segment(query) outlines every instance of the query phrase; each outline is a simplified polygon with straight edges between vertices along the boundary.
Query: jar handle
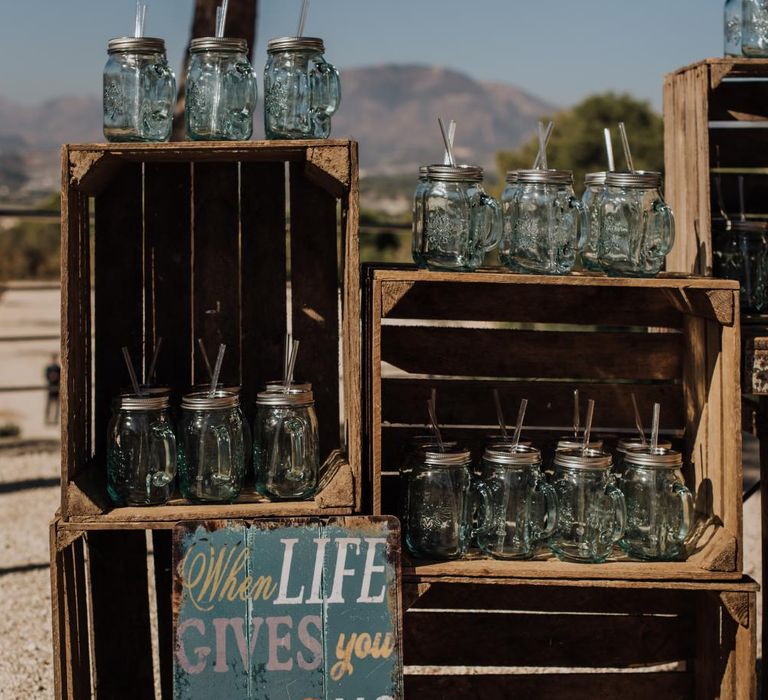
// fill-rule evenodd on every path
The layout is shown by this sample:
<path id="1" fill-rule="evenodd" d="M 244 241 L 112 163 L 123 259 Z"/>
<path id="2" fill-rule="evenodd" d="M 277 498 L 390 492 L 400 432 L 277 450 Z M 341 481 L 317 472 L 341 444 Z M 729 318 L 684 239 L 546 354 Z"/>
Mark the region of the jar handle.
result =
<path id="1" fill-rule="evenodd" d="M 312 72 L 316 78 L 314 82 L 316 88 L 320 88 L 320 98 L 316 100 L 313 94 L 313 109 L 318 112 L 331 116 L 337 111 L 341 101 L 341 83 L 338 70 L 330 63 L 323 59 L 314 62 L 314 67 Z"/>
<path id="2" fill-rule="evenodd" d="M 217 463 L 218 474 L 223 475 L 232 476 L 233 468 L 233 464 L 230 435 L 224 426 L 219 426 L 213 425 L 210 429 L 216 439 L 217 449 Z M 226 469 L 221 468 L 222 463 L 227 465 Z M 227 456 L 223 459 L 222 457 L 223 453 Z"/>
<path id="3" fill-rule="evenodd" d="M 172 482 L 176 474 L 176 444 L 173 432 L 166 424 L 160 423 L 153 426 L 151 439 L 159 443 L 164 456 L 164 460 L 162 472 L 166 478 L 164 486 Z M 159 472 L 155 472 L 152 476 L 153 481 Z M 155 486 L 160 486 L 161 484 L 154 483 Z"/>
<path id="4" fill-rule="evenodd" d="M 470 487 L 470 491 L 480 496 L 482 504 L 478 518 L 478 525 L 471 531 L 472 536 L 489 532 L 493 525 L 493 505 L 490 490 L 487 484 L 481 478 L 473 478 Z"/>
<path id="5" fill-rule="evenodd" d="M 546 526 L 542 525 L 541 530 L 537 539 L 544 540 L 552 536 L 556 529 L 558 520 L 559 509 L 556 491 L 553 486 L 548 483 L 543 475 L 538 475 L 534 489 L 540 492 L 544 497 L 546 508 Z"/>
<path id="6" fill-rule="evenodd" d="M 627 516 L 626 503 L 624 495 L 618 486 L 612 480 L 606 487 L 605 492 L 612 500 L 614 507 L 614 526 L 612 534 L 612 541 L 616 542 L 621 539 L 625 532 Z"/>
<path id="7" fill-rule="evenodd" d="M 501 238 L 502 232 L 501 207 L 496 199 L 483 192 L 480 195 L 480 203 L 484 210 L 484 238 L 479 242 L 484 252 L 488 252 L 497 246 Z"/>
<path id="8" fill-rule="evenodd" d="M 579 199 L 575 197 L 571 197 L 569 201 L 569 206 L 576 211 L 578 215 L 576 222 L 577 231 L 576 240 L 577 252 L 581 251 L 585 248 L 589 231 L 589 225 L 587 209 L 585 204 Z"/>
<path id="9" fill-rule="evenodd" d="M 670 206 L 661 200 L 657 200 L 653 206 L 654 213 L 661 218 L 661 227 L 662 237 L 660 249 L 660 253 L 665 256 L 672 250 L 675 240 L 675 224 L 673 211 Z"/>
<path id="10" fill-rule="evenodd" d="M 676 481 L 672 487 L 673 493 L 678 496 L 681 506 L 681 513 L 682 517 L 678 537 L 681 541 L 685 541 L 692 526 L 694 506 L 692 493 L 686 486 Z"/>

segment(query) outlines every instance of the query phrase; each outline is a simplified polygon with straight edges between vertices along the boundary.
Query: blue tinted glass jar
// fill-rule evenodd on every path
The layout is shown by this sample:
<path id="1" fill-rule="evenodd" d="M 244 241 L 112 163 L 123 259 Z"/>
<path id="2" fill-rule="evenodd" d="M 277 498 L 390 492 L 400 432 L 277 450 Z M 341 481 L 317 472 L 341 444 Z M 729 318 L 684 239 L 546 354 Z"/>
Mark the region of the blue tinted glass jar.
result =
<path id="1" fill-rule="evenodd" d="M 414 261 L 421 266 L 439 270 L 474 270 L 483 264 L 486 253 L 496 247 L 501 233 L 501 216 L 499 203 L 483 189 L 483 168 L 472 166 L 429 165 L 427 171 L 428 185 L 423 197 L 422 220 L 414 224 L 414 231 L 421 225 L 423 233 L 420 248 L 414 240 L 413 255 Z"/>
<path id="2" fill-rule="evenodd" d="M 741 52 L 744 56 L 753 57 L 768 57 L 768 2 L 764 0 L 743 0 L 742 14 Z"/>
<path id="3" fill-rule="evenodd" d="M 180 490 L 185 498 L 194 502 L 231 502 L 240 494 L 243 485 L 245 468 L 245 455 L 244 420 L 240 407 L 238 396 L 229 392 L 217 390 L 212 397 L 206 392 L 186 394 L 182 399 L 178 433 Z"/>
<path id="4" fill-rule="evenodd" d="M 108 427 L 107 454 L 108 493 L 113 503 L 123 506 L 159 505 L 167 501 L 172 493 L 177 461 L 176 441 L 169 414 L 169 398 L 167 394 L 141 396 L 128 393 L 117 398 L 114 403 L 112 416 Z"/>
<path id="5" fill-rule="evenodd" d="M 606 186 L 599 203 L 599 215 L 598 258 L 601 268 L 611 276 L 650 277 L 657 275 L 662 269 L 667 255 L 673 247 L 675 235 L 674 217 L 670 207 L 664 202 L 661 192 L 661 173 L 636 171 L 632 172 L 609 172 L 606 177 Z"/>
<path id="6" fill-rule="evenodd" d="M 267 47 L 268 57 L 264 72 L 264 114 L 265 132 L 268 139 L 327 139 L 331 132 L 331 117 L 338 109 L 341 99 L 341 87 L 339 74 L 335 67 L 324 59 L 324 44 L 322 39 L 309 37 L 283 37 L 270 40 Z"/>
<path id="7" fill-rule="evenodd" d="M 111 142 L 162 142 L 170 139 L 176 94 L 175 78 L 167 63 L 164 40 L 155 38 L 126 37 L 111 40 L 108 44 L 108 60 L 103 71 L 103 130 L 106 139 Z"/>
<path id="8" fill-rule="evenodd" d="M 567 274 L 573 269 L 583 233 L 586 226 L 584 205 L 575 197 L 572 172 L 562 170 L 519 170 L 517 174 L 517 181 L 504 212 L 504 231 L 498 248 L 502 264 L 516 272 L 542 274 Z"/>
<path id="9" fill-rule="evenodd" d="M 206 37 L 191 40 L 190 49 L 190 58 L 186 84 L 186 104 L 185 109 L 188 138 L 195 140 L 218 140 L 227 141 L 246 140 L 251 137 L 253 128 L 253 116 L 257 101 L 256 80 L 247 56 L 247 43 L 243 39 Z"/>
<path id="10" fill-rule="evenodd" d="M 598 259 L 599 219 L 599 202 L 605 187 L 607 172 L 588 173 L 585 177 L 585 190 L 582 198 L 582 202 L 586 210 L 586 230 L 583 237 L 584 241 L 581 252 L 582 263 L 587 270 L 600 272 L 601 268 Z"/>
<path id="11" fill-rule="evenodd" d="M 713 273 L 717 278 L 737 280 L 740 285 L 740 299 L 741 307 L 744 311 L 763 313 L 768 309 L 768 223 L 759 221 L 731 221 L 713 232 Z"/>
<path id="12" fill-rule="evenodd" d="M 724 10 L 724 55 L 727 57 L 736 57 L 742 55 L 742 8 L 743 0 L 726 0 Z"/>

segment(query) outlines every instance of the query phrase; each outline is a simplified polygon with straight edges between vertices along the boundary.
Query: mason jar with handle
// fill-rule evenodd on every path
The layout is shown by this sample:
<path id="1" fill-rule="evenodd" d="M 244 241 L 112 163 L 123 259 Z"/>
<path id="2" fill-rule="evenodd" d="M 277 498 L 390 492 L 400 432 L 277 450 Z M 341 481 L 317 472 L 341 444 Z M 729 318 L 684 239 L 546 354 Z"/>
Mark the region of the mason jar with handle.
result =
<path id="1" fill-rule="evenodd" d="M 549 541 L 552 552 L 561 560 L 585 563 L 602 563 L 612 554 L 615 543 L 623 536 L 627 517 L 625 499 L 611 472 L 612 460 L 610 454 L 595 449 L 556 451 L 554 461 L 554 475 L 552 484 L 557 494 L 559 509 L 557 527 Z"/>
<path id="2" fill-rule="evenodd" d="M 519 170 L 513 196 L 505 204 L 503 233 L 499 246 L 499 252 L 502 263 L 514 272 L 537 274 L 567 274 L 573 269 L 586 227 L 586 216 L 584 204 L 574 194 L 572 172 L 563 170 Z"/>
<path id="3" fill-rule="evenodd" d="M 650 277 L 657 275 L 662 269 L 667 254 L 671 251 L 675 237 L 674 217 L 671 208 L 664 202 L 661 192 L 661 174 L 657 172 L 636 171 L 632 172 L 609 172 L 606 177 L 606 186 L 600 201 L 599 212 L 598 260 L 601 268 L 611 276 Z"/>
<path id="4" fill-rule="evenodd" d="M 421 166 L 419 169 L 419 175 L 413 198 L 412 207 L 412 256 L 417 265 L 421 267 L 426 267 L 426 262 L 422 256 L 422 252 L 424 245 L 423 237 L 424 215 L 424 196 L 429 189 L 428 166 Z"/>
<path id="5" fill-rule="evenodd" d="M 753 58 L 768 57 L 768 2 L 764 0 L 742 0 L 741 53 L 745 56 Z"/>
<path id="6" fill-rule="evenodd" d="M 557 523 L 557 499 L 554 489 L 547 482 L 541 470 L 541 454 L 538 449 L 524 445 L 492 444 L 487 446 L 483 454 L 481 478 L 488 490 L 492 511 L 490 522 L 477 534 L 479 549 L 497 559 L 528 559 L 533 557 L 546 539 L 553 533 Z"/>
<path id="7" fill-rule="evenodd" d="M 487 253 L 497 245 L 501 234 L 501 218 L 499 203 L 483 190 L 483 169 L 473 166 L 430 165 L 427 170 L 429 184 L 423 196 L 423 201 L 421 229 L 423 234 L 420 244 L 414 239 L 413 252 L 414 261 L 420 266 L 438 270 L 471 271 L 481 266 Z"/>
<path id="8" fill-rule="evenodd" d="M 264 114 L 265 132 L 268 139 L 327 139 L 331 132 L 331 117 L 338 110 L 341 100 L 341 84 L 338 70 L 324 58 L 324 43 L 322 39 L 311 37 L 283 37 L 270 40 L 267 47 L 268 57 L 264 72 Z"/>
<path id="9" fill-rule="evenodd" d="M 626 500 L 627 516 L 626 530 L 619 544 L 630 556 L 646 560 L 662 561 L 683 559 L 686 553 L 685 541 L 690 531 L 694 515 L 694 502 L 692 493 L 686 486 L 681 472 L 682 458 L 680 453 L 670 449 L 661 447 L 654 449 L 649 447 L 628 451 L 625 455 L 625 468 L 619 483 Z"/>

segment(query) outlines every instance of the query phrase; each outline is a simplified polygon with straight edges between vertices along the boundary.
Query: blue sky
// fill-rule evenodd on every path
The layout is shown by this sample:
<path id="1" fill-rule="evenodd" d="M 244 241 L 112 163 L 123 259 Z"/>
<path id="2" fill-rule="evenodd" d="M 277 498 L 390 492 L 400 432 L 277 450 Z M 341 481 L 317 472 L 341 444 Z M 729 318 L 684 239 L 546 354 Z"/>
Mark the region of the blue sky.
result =
<path id="1" fill-rule="evenodd" d="M 327 58 L 342 68 L 391 63 L 438 64 L 462 70 L 475 78 L 513 84 L 555 104 L 565 106 L 590 93 L 608 90 L 628 91 L 660 108 L 662 74 L 685 64 L 722 53 L 722 0 L 313 0 L 305 33 L 325 38 Z M 107 39 L 132 32 L 135 0 L 0 0 L 0 96 L 32 104 L 62 94 L 99 94 Z M 166 38 L 171 65 L 178 71 L 191 20 L 193 0 L 148 0 L 147 34 Z M 260 22 L 255 64 L 259 74 L 263 67 L 267 38 L 295 33 L 301 0 L 260 0 Z"/>

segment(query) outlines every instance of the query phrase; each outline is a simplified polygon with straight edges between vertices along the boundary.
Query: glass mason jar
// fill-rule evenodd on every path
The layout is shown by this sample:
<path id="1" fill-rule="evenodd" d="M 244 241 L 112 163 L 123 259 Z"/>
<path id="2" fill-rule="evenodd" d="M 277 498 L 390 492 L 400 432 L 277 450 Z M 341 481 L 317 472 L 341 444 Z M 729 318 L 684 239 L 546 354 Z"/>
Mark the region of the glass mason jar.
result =
<path id="1" fill-rule="evenodd" d="M 188 138 L 195 140 L 220 140 L 225 141 L 248 140 L 252 135 L 253 115 L 257 102 L 257 91 L 256 80 L 247 56 L 247 43 L 244 39 L 207 37 L 193 39 L 190 45 L 190 60 L 187 75 L 185 112 Z"/>
<path id="2" fill-rule="evenodd" d="M 632 437 L 630 438 L 622 438 L 617 443 L 615 459 L 614 474 L 619 475 L 623 473 L 625 469 L 625 457 L 628 452 L 643 449 L 643 444 L 639 437 Z M 658 440 L 657 444 L 658 448 L 671 449 L 672 446 L 670 442 L 665 440 Z M 646 445 L 649 443 L 646 439 Z"/>
<path id="3" fill-rule="evenodd" d="M 162 39 L 139 37 L 125 37 L 110 40 L 108 44 L 108 59 L 103 72 L 103 130 L 105 138 L 111 142 L 164 142 L 170 139 L 176 94 L 176 83 L 174 75 L 168 65 L 165 50 L 165 44 Z"/>
<path id="4" fill-rule="evenodd" d="M 257 413 L 254 424 L 253 437 L 254 465 L 257 491 L 268 498 L 278 500 L 298 500 L 311 498 L 317 489 L 319 469 L 319 439 L 317 418 L 315 413 L 313 393 L 309 384 L 292 384 L 286 393 L 283 387 L 269 384 L 267 390 L 257 395 Z"/>
<path id="5" fill-rule="evenodd" d="M 564 436 L 559 438 L 556 444 L 556 451 L 563 451 L 574 450 L 583 448 L 583 439 L 575 436 Z M 602 450 L 605 442 L 599 438 L 591 438 L 586 448 L 593 450 Z"/>
<path id="6" fill-rule="evenodd" d="M 245 470 L 244 423 L 238 395 L 218 390 L 211 397 L 208 392 L 189 393 L 182 398 L 178 433 L 180 485 L 182 495 L 192 502 L 231 502 L 241 493 Z"/>
<path id="7" fill-rule="evenodd" d="M 657 275 L 662 269 L 666 256 L 672 248 L 675 236 L 674 218 L 671 208 L 665 204 L 661 194 L 661 174 L 657 172 L 636 171 L 632 172 L 609 172 L 606 177 L 606 186 L 599 205 L 598 261 L 602 269 L 612 276 L 649 277 Z"/>
<path id="8" fill-rule="evenodd" d="M 599 450 L 588 449 L 584 451 L 578 450 L 555 452 L 553 485 L 557 494 L 559 511 L 556 530 L 549 541 L 552 552 L 561 560 L 588 563 L 604 562 L 613 551 L 613 545 L 623 536 L 626 519 L 626 508 L 624 496 L 611 473 L 612 460 L 610 455 Z"/>
<path id="9" fill-rule="evenodd" d="M 285 37 L 270 40 L 267 47 L 268 57 L 264 72 L 264 116 L 265 132 L 268 139 L 327 139 L 331 132 L 331 117 L 338 109 L 341 99 L 341 87 L 339 73 L 324 57 L 324 44 L 322 39 L 307 37 Z"/>
<path id="10" fill-rule="evenodd" d="M 724 55 L 727 57 L 738 57 L 742 55 L 742 8 L 743 0 L 726 0 L 724 10 Z"/>
<path id="11" fill-rule="evenodd" d="M 735 280 L 740 283 L 740 302 L 742 310 L 761 313 L 768 309 L 768 223 L 757 221 L 729 221 L 725 228 L 715 229 L 713 235 L 713 272 L 715 277 Z"/>
<path id="12" fill-rule="evenodd" d="M 681 472 L 682 458 L 680 453 L 666 448 L 658 448 L 654 451 L 648 448 L 626 452 L 625 461 L 626 469 L 619 483 L 626 500 L 627 516 L 626 530 L 619 544 L 630 556 L 642 559 L 659 561 L 679 559 L 685 555 L 685 542 L 693 521 L 694 503 L 692 494 L 686 486 Z"/>
<path id="13" fill-rule="evenodd" d="M 423 239 L 424 215 L 424 196 L 429 189 L 430 185 L 427 166 L 421 166 L 419 169 L 419 176 L 414 194 L 412 208 L 412 256 L 414 261 L 420 267 L 426 267 L 426 262 L 422 257 L 421 252 L 424 244 Z"/>
<path id="14" fill-rule="evenodd" d="M 114 400 L 112 416 L 108 426 L 107 457 L 108 494 L 114 504 L 122 506 L 158 505 L 164 503 L 171 497 L 176 470 L 177 456 L 176 441 L 169 413 L 169 395 L 146 395 L 124 394 Z"/>
<path id="15" fill-rule="evenodd" d="M 424 203 L 421 227 L 423 234 L 421 242 L 414 240 L 413 251 L 414 261 L 423 267 L 447 270 L 473 270 L 482 265 L 486 254 L 497 245 L 501 231 L 501 221 L 499 203 L 485 192 L 482 185 L 483 168 L 471 166 L 430 165 L 427 172 L 429 184 L 423 198 Z M 419 224 L 414 222 L 414 231 L 419 229 Z"/>
<path id="16" fill-rule="evenodd" d="M 402 474 L 405 483 L 401 491 L 403 495 L 403 509 L 402 520 L 406 545 L 414 556 L 427 559 L 447 560 L 460 558 L 465 554 L 476 531 L 473 525 L 473 515 L 477 494 L 482 498 L 478 530 L 484 529 L 490 515 L 490 503 L 485 485 L 472 477 L 470 451 L 458 448 L 440 450 L 429 447 L 421 452 L 419 459 L 408 472 Z"/>
<path id="17" fill-rule="evenodd" d="M 504 225 L 499 251 L 502 263 L 514 272 L 544 274 L 567 274 L 573 269 L 586 225 L 586 216 L 583 204 L 575 197 L 572 172 L 563 170 L 518 170 L 516 183 L 504 203 L 503 210 Z"/>
<path id="18" fill-rule="evenodd" d="M 515 448 L 507 444 L 497 444 L 486 447 L 483 456 L 481 478 L 488 490 L 492 511 L 490 521 L 478 535 L 478 543 L 482 551 L 498 559 L 528 559 L 535 555 L 541 543 L 553 533 L 557 522 L 557 499 L 554 489 L 547 482 L 541 470 L 541 453 L 535 448 L 519 445 Z"/>
<path id="19" fill-rule="evenodd" d="M 742 13 L 741 53 L 748 57 L 768 57 L 768 0 L 743 0 Z"/>
<path id="20" fill-rule="evenodd" d="M 585 189 L 582 199 L 587 215 L 586 221 L 587 223 L 585 235 L 583 236 L 584 242 L 581 252 L 582 263 L 587 270 L 600 272 L 601 268 L 598 259 L 599 215 L 599 202 L 605 187 L 607 172 L 596 172 L 585 175 Z"/>

